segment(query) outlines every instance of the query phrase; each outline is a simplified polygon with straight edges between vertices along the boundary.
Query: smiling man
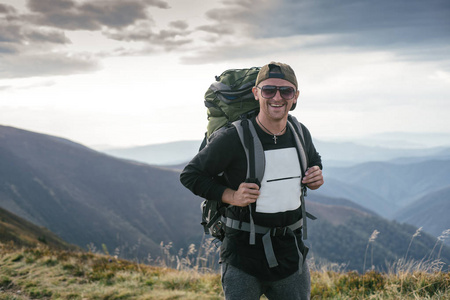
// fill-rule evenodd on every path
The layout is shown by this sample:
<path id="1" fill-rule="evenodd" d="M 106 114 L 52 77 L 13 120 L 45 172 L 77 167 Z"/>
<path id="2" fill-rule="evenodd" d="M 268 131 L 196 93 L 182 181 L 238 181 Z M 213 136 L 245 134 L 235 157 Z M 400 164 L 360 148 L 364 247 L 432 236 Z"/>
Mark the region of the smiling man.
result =
<path id="1" fill-rule="evenodd" d="M 321 159 L 314 146 L 309 131 L 300 124 L 304 142 L 300 150 L 296 140 L 297 134 L 294 127 L 288 126 L 288 113 L 295 108 L 299 95 L 297 79 L 291 67 L 282 63 L 272 62 L 261 68 L 252 91 L 260 107 L 259 113 L 250 119 L 264 150 L 265 162 L 264 174 L 261 182 L 256 183 L 246 182 L 247 170 L 246 154 L 237 132 L 236 127 L 232 126 L 220 132 L 205 148 L 201 150 L 185 168 L 180 176 L 181 182 L 195 194 L 205 198 L 221 202 L 227 206 L 225 238 L 222 243 L 220 256 L 222 265 L 222 283 L 226 299 L 259 299 L 264 294 L 270 299 L 310 299 L 310 279 L 308 266 L 305 259 L 308 250 L 303 243 L 302 238 L 302 188 L 318 189 L 323 183 Z M 301 150 L 307 154 L 306 173 L 302 172 Z M 251 227 L 256 227 L 255 241 L 251 237 Z M 223 172 L 222 180 L 218 180 L 216 175 Z"/>

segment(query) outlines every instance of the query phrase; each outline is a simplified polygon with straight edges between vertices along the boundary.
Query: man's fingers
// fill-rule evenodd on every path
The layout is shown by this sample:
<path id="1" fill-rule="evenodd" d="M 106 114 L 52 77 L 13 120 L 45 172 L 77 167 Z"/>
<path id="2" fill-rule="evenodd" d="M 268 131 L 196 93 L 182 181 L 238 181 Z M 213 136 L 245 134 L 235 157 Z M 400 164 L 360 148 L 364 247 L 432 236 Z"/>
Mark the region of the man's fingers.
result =
<path id="1" fill-rule="evenodd" d="M 324 182 L 322 171 L 318 166 L 314 166 L 310 168 L 305 172 L 305 176 L 302 180 L 302 183 L 307 185 L 309 188 L 313 190 L 319 188 Z"/>
<path id="2" fill-rule="evenodd" d="M 249 183 L 243 182 L 245 183 L 241 183 L 239 188 L 245 188 L 255 190 L 259 190 L 259 186 L 255 183 Z"/>

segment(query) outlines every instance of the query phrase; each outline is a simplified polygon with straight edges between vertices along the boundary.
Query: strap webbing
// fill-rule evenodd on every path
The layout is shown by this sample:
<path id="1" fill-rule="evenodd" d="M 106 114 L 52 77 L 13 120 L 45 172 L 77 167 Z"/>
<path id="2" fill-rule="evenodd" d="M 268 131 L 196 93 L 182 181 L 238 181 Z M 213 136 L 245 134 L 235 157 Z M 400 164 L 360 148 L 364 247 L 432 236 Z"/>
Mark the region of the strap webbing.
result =
<path id="1" fill-rule="evenodd" d="M 264 173 L 265 165 L 265 157 L 263 148 L 252 122 L 247 119 L 243 119 L 232 123 L 236 128 L 242 144 L 244 148 L 247 160 L 247 177 L 246 182 L 252 182 L 257 184 L 260 186 Z M 253 207 L 256 208 L 256 204 L 249 204 L 250 220 L 250 236 L 249 241 L 250 245 L 255 245 L 255 225 L 253 219 Z"/>
<path id="2" fill-rule="evenodd" d="M 272 268 L 278 266 L 278 263 L 273 249 L 272 240 L 273 230 L 277 228 L 266 227 L 253 224 L 253 232 L 260 234 L 263 234 L 262 241 L 264 250 L 269 267 Z M 303 256 L 298 246 L 297 236 L 292 232 L 302 227 L 303 221 L 301 218 L 300 220 L 288 226 L 284 227 L 285 233 L 294 237 L 297 250 L 299 257 L 299 272 L 302 273 Z M 228 218 L 224 219 L 224 223 L 225 221 L 227 227 L 252 233 L 252 223 L 242 222 Z"/>

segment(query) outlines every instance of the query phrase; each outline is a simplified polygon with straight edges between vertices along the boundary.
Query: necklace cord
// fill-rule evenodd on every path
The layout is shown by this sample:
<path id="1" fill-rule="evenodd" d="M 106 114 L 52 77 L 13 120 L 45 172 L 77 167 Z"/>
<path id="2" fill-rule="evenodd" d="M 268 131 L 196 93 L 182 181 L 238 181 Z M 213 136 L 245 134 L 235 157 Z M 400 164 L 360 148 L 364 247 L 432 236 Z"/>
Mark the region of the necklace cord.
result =
<path id="1" fill-rule="evenodd" d="M 261 125 L 266 131 L 267 132 L 272 135 L 273 135 L 273 139 L 275 144 L 277 144 L 277 139 L 280 134 L 284 131 L 286 130 L 287 126 L 287 124 L 279 133 L 275 134 L 273 133 L 264 126 L 259 119 L 257 115 L 256 117 L 257 123 Z"/>
<path id="2" fill-rule="evenodd" d="M 261 126 L 270 134 L 274 136 L 279 136 L 282 132 L 286 130 L 287 126 L 287 124 L 279 133 L 275 134 L 273 133 L 264 126 L 259 119 L 257 115 L 256 118 L 256 119 Z"/>

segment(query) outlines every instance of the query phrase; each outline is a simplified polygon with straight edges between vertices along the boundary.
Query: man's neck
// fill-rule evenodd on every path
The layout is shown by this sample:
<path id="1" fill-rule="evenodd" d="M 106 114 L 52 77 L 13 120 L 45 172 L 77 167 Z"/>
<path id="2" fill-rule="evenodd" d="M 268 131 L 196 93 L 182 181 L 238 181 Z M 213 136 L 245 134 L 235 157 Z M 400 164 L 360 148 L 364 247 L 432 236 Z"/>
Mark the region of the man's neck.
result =
<path id="1" fill-rule="evenodd" d="M 256 118 L 257 118 L 257 122 L 263 131 L 265 131 L 270 134 L 275 135 L 281 135 L 285 133 L 285 129 L 287 124 L 287 116 L 282 119 L 275 119 L 266 117 L 264 114 L 259 113 Z"/>

